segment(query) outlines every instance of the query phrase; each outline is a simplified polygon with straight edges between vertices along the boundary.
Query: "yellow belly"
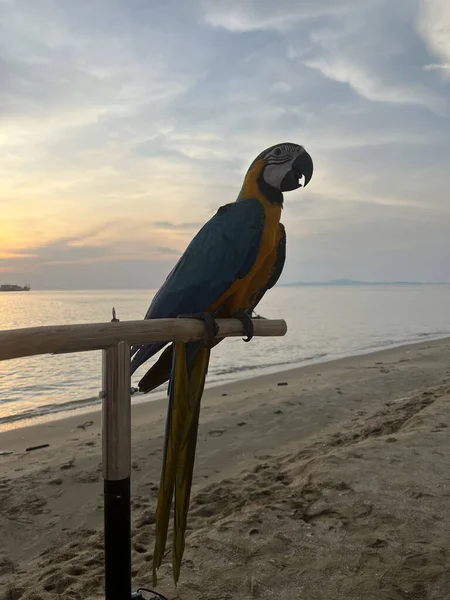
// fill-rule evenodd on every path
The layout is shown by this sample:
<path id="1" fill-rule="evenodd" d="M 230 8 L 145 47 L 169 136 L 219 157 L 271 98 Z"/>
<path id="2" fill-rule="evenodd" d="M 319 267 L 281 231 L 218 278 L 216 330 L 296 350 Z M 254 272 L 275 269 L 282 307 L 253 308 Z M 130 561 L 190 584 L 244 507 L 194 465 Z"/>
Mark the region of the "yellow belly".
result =
<path id="1" fill-rule="evenodd" d="M 234 282 L 226 292 L 209 308 L 209 312 L 215 312 L 219 306 L 221 307 L 217 317 L 224 317 L 231 316 L 241 309 L 247 309 L 252 305 L 252 301 L 257 291 L 262 288 L 269 277 L 273 267 L 274 255 L 277 249 L 279 229 L 279 225 L 281 214 L 281 207 L 262 200 L 265 210 L 265 224 L 259 254 L 251 270 L 245 277 Z"/>

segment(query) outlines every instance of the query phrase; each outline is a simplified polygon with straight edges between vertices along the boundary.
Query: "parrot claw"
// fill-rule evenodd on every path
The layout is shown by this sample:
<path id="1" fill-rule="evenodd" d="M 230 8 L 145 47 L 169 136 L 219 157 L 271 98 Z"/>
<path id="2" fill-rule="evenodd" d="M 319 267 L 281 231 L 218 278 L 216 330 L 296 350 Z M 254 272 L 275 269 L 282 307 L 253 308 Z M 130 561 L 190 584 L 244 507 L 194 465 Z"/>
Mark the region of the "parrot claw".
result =
<path id="1" fill-rule="evenodd" d="M 242 338 L 244 342 L 249 342 L 253 338 L 254 332 L 254 326 L 251 317 L 246 310 L 240 308 L 232 317 L 238 319 L 242 323 L 245 335 L 248 337 Z"/>
<path id="2" fill-rule="evenodd" d="M 205 330 L 204 343 L 205 347 L 211 347 L 214 339 L 217 335 L 219 331 L 219 327 L 213 316 L 207 312 L 197 312 L 199 313 L 185 314 L 181 314 L 176 318 L 188 318 L 200 320 L 204 322 L 205 326 Z"/>

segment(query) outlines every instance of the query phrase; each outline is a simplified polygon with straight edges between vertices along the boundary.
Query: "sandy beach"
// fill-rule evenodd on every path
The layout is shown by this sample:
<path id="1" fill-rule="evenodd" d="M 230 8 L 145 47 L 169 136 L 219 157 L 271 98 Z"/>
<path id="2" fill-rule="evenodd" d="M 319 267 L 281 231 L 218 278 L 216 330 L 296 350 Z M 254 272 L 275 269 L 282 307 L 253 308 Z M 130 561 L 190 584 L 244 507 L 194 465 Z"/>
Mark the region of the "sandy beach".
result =
<path id="1" fill-rule="evenodd" d="M 450 598 L 450 411 L 450 340 L 423 343 L 278 373 L 206 390 L 203 402 L 188 534 L 180 582 L 176 590 L 171 580 L 170 554 L 159 571 L 159 590 L 172 600 L 239 600 L 256 598 L 330 600 L 442 600 Z M 0 600 L 101 599 L 103 590 L 102 499 L 100 413 L 96 412 L 0 433 L 0 456 Z M 133 587 L 150 586 L 154 517 L 166 411 L 166 400 L 133 406 Z M 26 452 L 26 448 L 43 444 L 49 447 Z"/>

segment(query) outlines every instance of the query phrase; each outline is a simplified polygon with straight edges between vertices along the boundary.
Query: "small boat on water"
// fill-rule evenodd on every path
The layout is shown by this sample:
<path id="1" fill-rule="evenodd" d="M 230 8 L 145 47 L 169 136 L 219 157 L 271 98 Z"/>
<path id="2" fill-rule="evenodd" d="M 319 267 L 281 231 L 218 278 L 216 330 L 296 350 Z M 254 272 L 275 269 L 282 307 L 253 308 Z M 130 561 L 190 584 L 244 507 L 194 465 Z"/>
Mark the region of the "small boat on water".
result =
<path id="1" fill-rule="evenodd" d="M 0 286 L 0 292 L 15 292 L 26 291 L 30 291 L 30 285 L 21 286 L 9 284 L 3 284 L 1 285 Z"/>

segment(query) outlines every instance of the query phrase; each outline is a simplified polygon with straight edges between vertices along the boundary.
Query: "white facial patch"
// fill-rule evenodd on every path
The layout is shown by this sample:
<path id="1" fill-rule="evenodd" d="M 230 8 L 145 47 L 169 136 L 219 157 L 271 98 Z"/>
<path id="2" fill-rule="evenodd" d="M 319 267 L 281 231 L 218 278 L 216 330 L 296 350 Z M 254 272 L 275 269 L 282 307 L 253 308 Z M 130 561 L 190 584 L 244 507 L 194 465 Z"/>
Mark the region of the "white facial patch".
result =
<path id="1" fill-rule="evenodd" d="M 292 163 L 294 159 L 289 160 L 291 161 L 281 164 L 269 164 L 264 168 L 263 177 L 266 183 L 274 188 L 279 190 L 282 182 L 285 176 L 291 168 Z"/>
<path id="2" fill-rule="evenodd" d="M 264 181 L 269 185 L 278 190 L 281 188 L 281 184 L 286 174 L 292 169 L 292 164 L 299 154 L 301 154 L 306 150 L 301 146 L 294 146 L 291 144 L 283 144 L 273 149 L 271 153 L 266 158 L 266 166 L 263 173 Z"/>
<path id="3" fill-rule="evenodd" d="M 266 158 L 266 162 L 268 163 L 264 169 L 263 176 L 265 182 L 269 185 L 279 190 L 281 188 L 281 184 L 286 174 L 291 170 L 293 161 L 305 150 L 302 146 L 296 146 L 295 149 L 290 146 L 280 146 L 282 147 L 275 148 L 270 155 Z M 283 150 L 283 152 L 279 152 L 279 150 Z"/>

